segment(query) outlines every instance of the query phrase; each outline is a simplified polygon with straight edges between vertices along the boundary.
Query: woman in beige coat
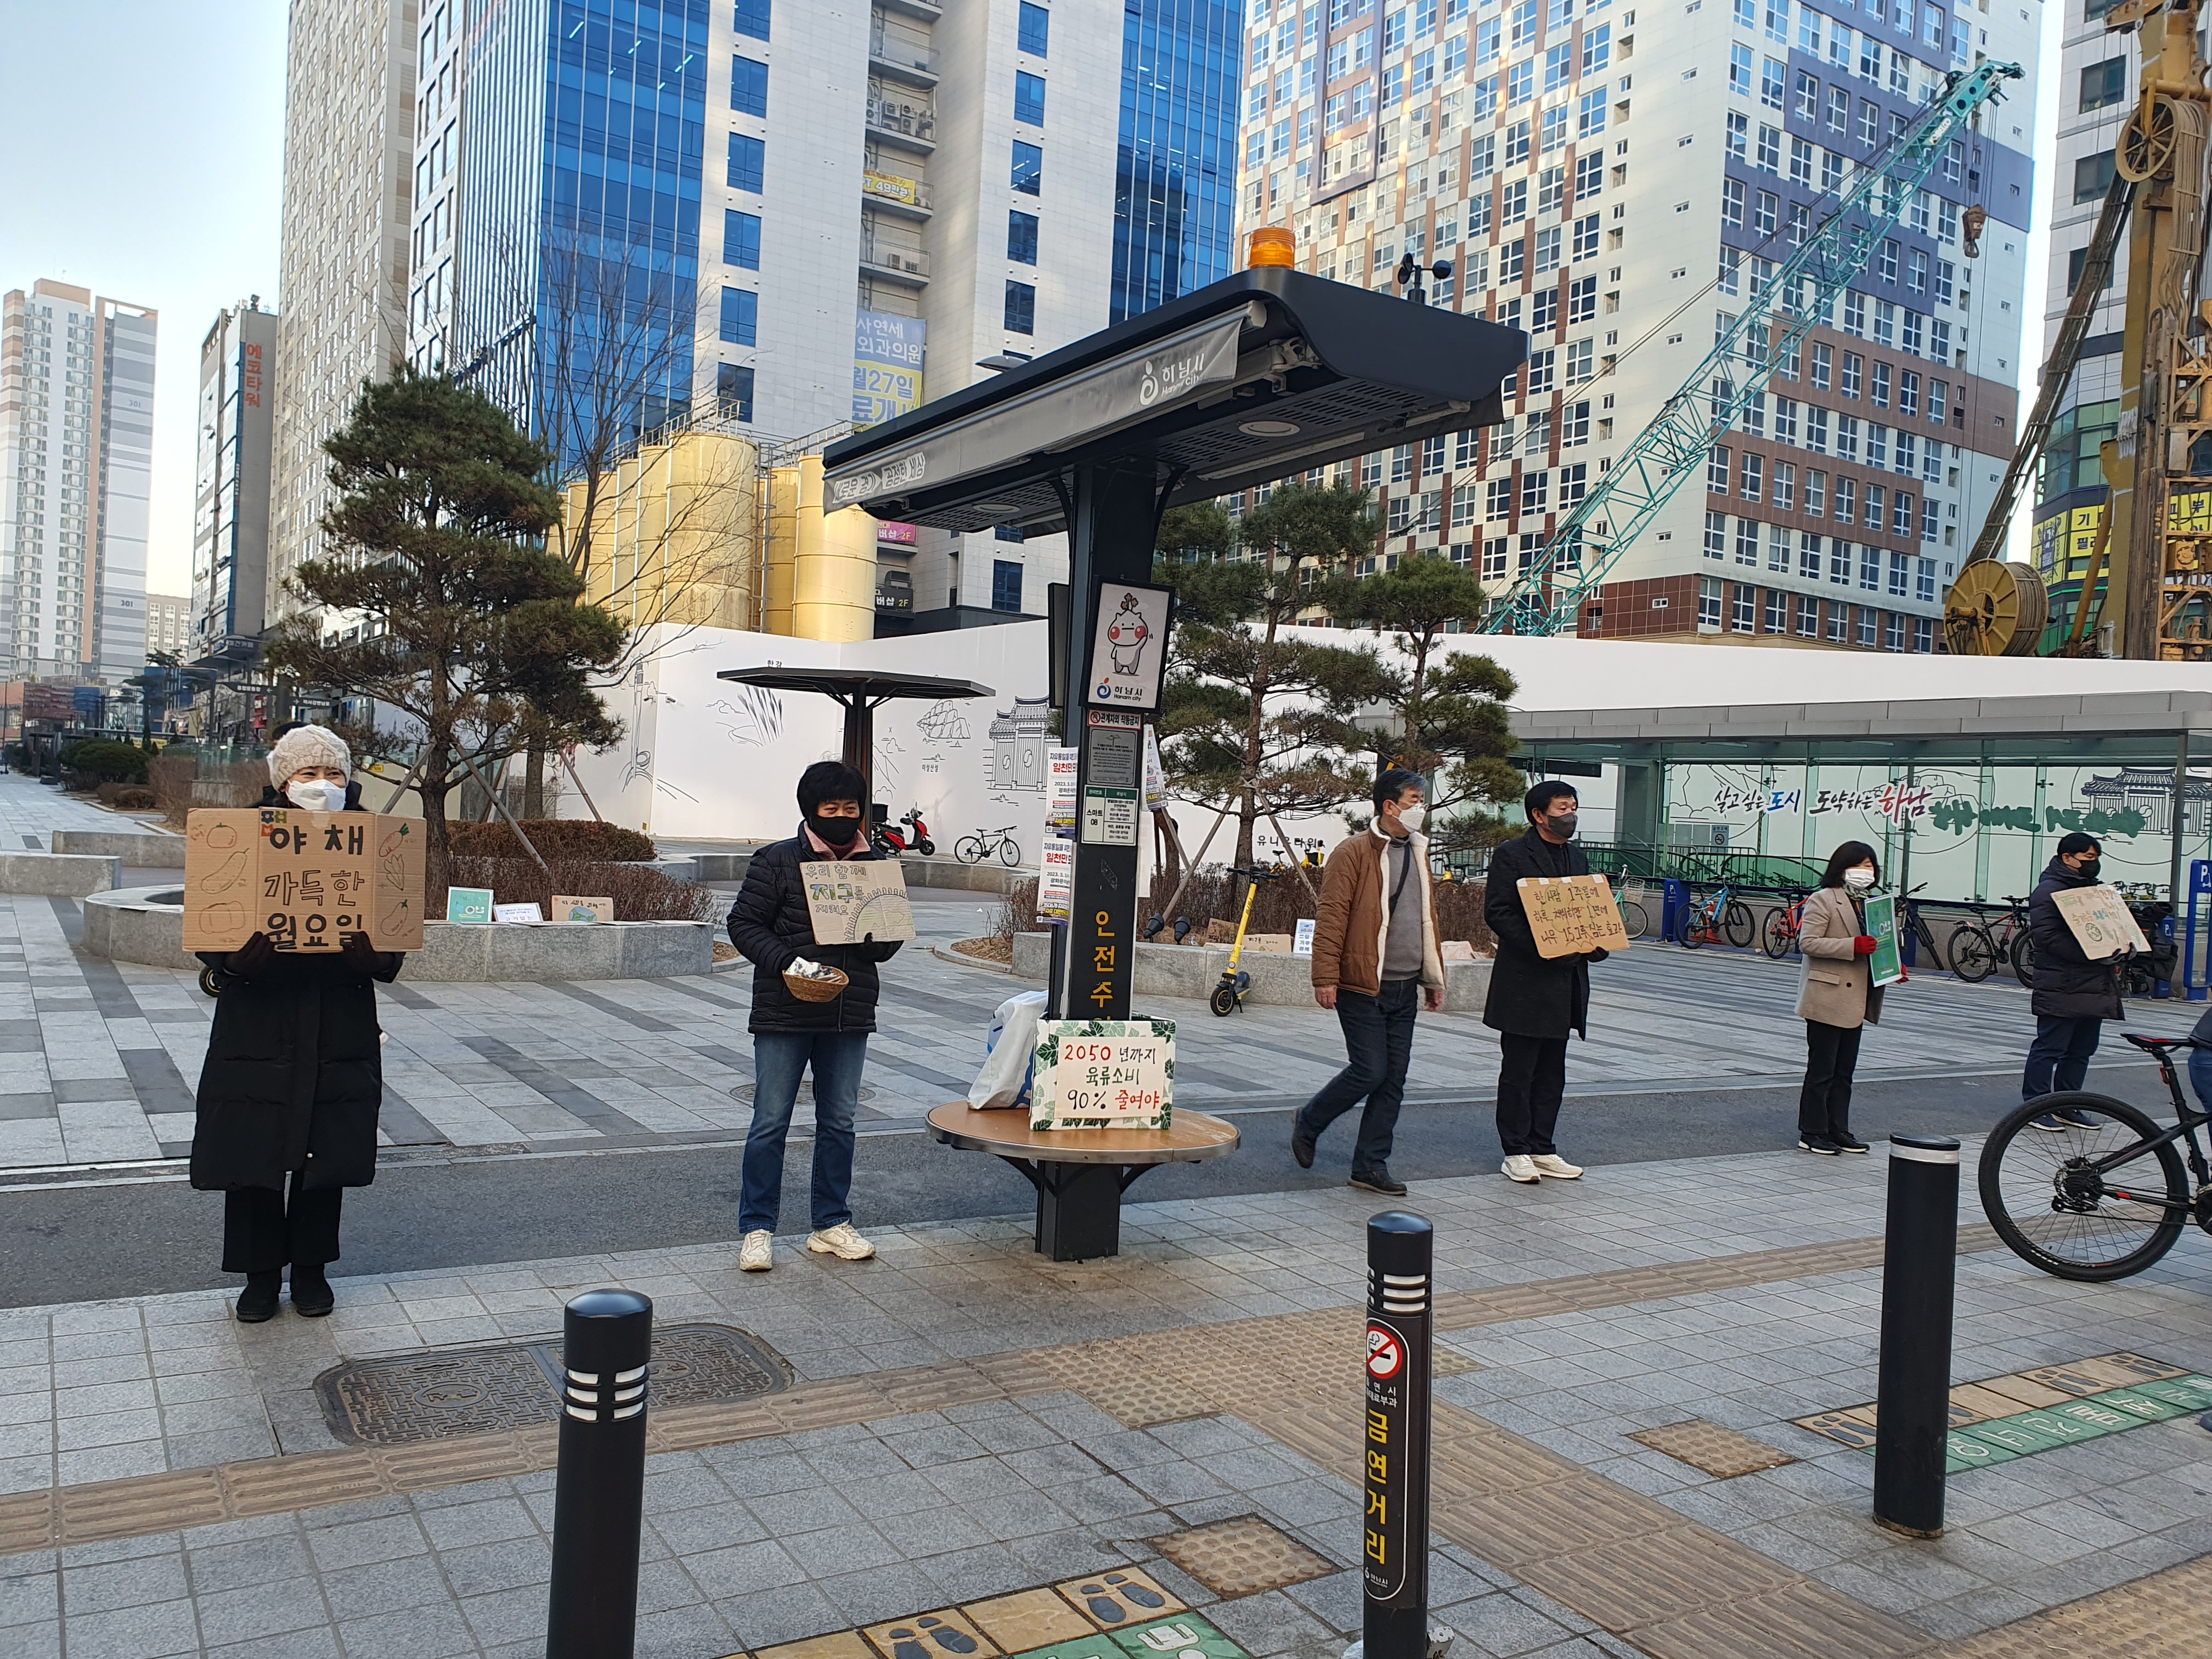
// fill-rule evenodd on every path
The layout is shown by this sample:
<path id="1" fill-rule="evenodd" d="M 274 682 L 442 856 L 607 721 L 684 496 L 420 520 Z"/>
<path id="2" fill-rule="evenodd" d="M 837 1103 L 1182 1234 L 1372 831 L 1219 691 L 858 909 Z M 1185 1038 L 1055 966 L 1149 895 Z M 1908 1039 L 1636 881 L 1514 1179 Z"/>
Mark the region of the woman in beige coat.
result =
<path id="1" fill-rule="evenodd" d="M 1867 843 L 1851 840 L 1833 850 L 1819 888 L 1804 902 L 1799 942 L 1804 965 L 1797 1012 L 1807 1023 L 1808 1058 L 1800 1101 L 1800 1149 L 1817 1154 L 1866 1153 L 1869 1146 L 1850 1133 L 1848 1112 L 1863 1025 L 1878 1022 L 1883 990 L 1873 985 L 1870 961 L 1877 941 L 1865 932 L 1864 899 L 1880 877 L 1875 851 Z"/>

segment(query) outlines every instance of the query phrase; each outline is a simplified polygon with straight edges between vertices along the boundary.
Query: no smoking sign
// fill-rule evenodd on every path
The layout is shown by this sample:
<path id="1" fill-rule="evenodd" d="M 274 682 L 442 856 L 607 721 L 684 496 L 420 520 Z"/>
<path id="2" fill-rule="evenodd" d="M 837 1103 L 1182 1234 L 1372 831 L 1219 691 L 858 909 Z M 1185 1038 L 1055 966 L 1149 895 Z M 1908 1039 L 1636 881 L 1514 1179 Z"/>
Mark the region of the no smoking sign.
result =
<path id="1" fill-rule="evenodd" d="M 1370 1325 L 1367 1334 L 1368 1357 L 1367 1368 L 1371 1377 L 1385 1381 L 1395 1377 L 1404 1366 L 1405 1352 L 1402 1340 L 1395 1334 L 1379 1326 Z"/>

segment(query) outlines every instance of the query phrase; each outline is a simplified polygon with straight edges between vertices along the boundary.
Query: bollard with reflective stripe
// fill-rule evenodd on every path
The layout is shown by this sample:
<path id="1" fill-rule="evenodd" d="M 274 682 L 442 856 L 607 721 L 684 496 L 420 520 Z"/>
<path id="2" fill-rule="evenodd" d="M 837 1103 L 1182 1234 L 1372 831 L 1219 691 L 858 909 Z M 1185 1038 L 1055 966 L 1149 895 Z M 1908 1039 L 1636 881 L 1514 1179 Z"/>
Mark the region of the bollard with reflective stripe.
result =
<path id="1" fill-rule="evenodd" d="M 560 1421 L 547 1651 L 548 1659 L 629 1659 L 634 1651 L 641 1542 L 652 1306 L 647 1297 L 610 1288 L 585 1293 L 568 1303 L 564 1322 L 562 1412 Z"/>
<path id="2" fill-rule="evenodd" d="M 1956 1256 L 1960 1154 L 1956 1139 L 1897 1134 L 1891 1136 L 1880 1341 L 1873 1518 L 1886 1527 L 1917 1537 L 1939 1537 L 1943 1528 Z"/>
<path id="3" fill-rule="evenodd" d="M 1368 1224 L 1369 1296 L 1365 1359 L 1365 1404 L 1362 1442 L 1365 1474 L 1363 1532 L 1364 1606 L 1362 1659 L 1423 1659 L 1433 1650 L 1427 1621 L 1433 1230 L 1427 1219 L 1407 1212 L 1386 1212 L 1372 1218 Z"/>

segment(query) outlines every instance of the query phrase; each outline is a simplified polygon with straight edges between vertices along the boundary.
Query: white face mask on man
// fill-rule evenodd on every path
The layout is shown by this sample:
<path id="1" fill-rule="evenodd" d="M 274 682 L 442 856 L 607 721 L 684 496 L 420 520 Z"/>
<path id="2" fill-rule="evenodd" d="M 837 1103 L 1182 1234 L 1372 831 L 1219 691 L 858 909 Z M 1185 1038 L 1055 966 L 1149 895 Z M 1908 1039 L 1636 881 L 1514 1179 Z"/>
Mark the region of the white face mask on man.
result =
<path id="1" fill-rule="evenodd" d="M 1421 830 L 1425 817 L 1425 808 L 1422 804 L 1415 803 L 1401 805 L 1397 814 L 1398 822 L 1408 833 L 1418 833 Z"/>
<path id="2" fill-rule="evenodd" d="M 1875 873 L 1872 869 L 1855 868 L 1844 872 L 1843 877 L 1845 886 L 1855 892 L 1863 892 L 1871 889 L 1875 883 Z"/>
<path id="3" fill-rule="evenodd" d="M 319 811 L 337 811 L 344 810 L 347 793 L 345 785 L 319 780 L 295 779 L 287 785 L 286 794 L 294 805 L 302 810 Z"/>

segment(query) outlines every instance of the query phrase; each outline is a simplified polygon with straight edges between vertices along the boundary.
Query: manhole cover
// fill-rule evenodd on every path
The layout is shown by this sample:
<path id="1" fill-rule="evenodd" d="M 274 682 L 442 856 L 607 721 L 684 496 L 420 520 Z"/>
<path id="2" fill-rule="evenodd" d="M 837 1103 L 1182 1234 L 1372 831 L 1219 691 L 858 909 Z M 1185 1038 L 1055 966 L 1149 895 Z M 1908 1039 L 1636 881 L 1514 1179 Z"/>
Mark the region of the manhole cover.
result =
<path id="1" fill-rule="evenodd" d="M 749 1105 L 754 1103 L 756 1085 L 748 1084 L 733 1087 L 729 1092 L 732 1099 Z M 797 1104 L 811 1107 L 813 1100 L 811 1081 L 800 1083 L 795 1097 Z M 865 1104 L 876 1097 L 878 1091 L 864 1085 L 859 1091 L 856 1097 L 859 1103 Z"/>
<path id="2" fill-rule="evenodd" d="M 1796 1462 L 1796 1457 L 1752 1438 L 1709 1421 L 1695 1419 L 1630 1434 L 1628 1437 L 1717 1479 L 1730 1479 Z"/>
<path id="3" fill-rule="evenodd" d="M 319 1376 L 313 1385 L 326 1423 L 337 1438 L 351 1444 L 393 1445 L 552 1423 L 558 1419 L 560 1344 L 557 1339 L 534 1343 L 416 1353 L 349 1362 Z M 714 1324 L 668 1326 L 653 1333 L 649 1399 L 657 1406 L 727 1401 L 781 1392 L 791 1384 L 790 1368 L 771 1348 L 747 1332 Z"/>
<path id="4" fill-rule="evenodd" d="M 1336 1570 L 1330 1562 L 1255 1515 L 1220 1521 L 1150 1540 L 1170 1561 L 1225 1599 L 1255 1595 L 1329 1574 Z"/>

